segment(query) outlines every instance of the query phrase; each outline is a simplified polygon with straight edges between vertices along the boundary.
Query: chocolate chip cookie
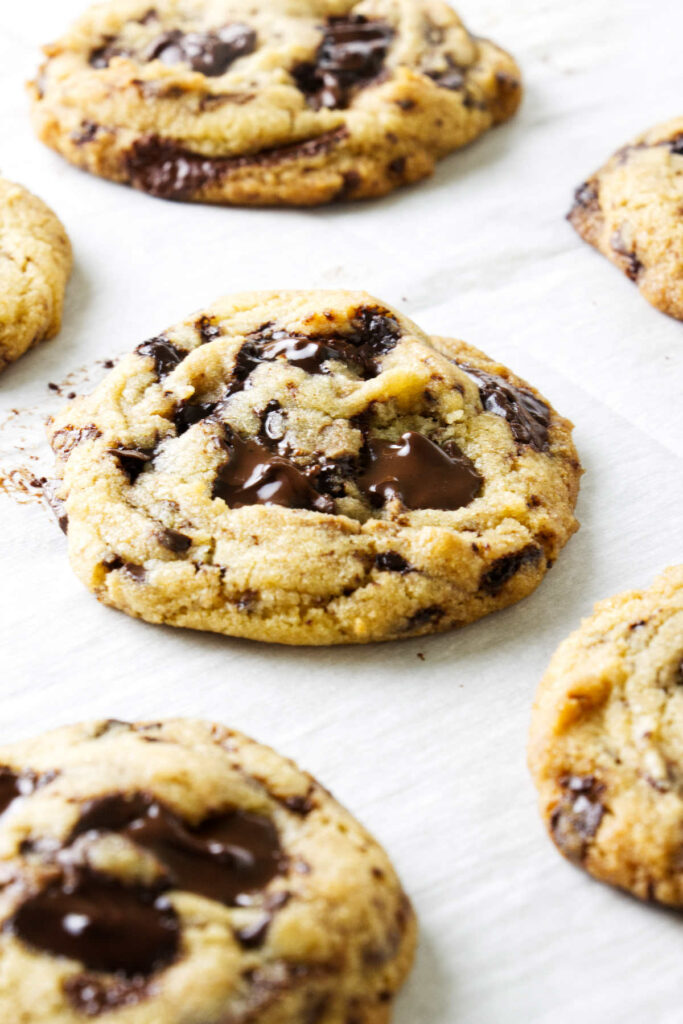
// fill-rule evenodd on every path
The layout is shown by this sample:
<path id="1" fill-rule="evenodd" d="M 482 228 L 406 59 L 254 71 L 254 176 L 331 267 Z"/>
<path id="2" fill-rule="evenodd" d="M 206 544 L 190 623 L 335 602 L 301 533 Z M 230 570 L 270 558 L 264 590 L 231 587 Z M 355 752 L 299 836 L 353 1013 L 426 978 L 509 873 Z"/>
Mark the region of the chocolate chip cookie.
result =
<path id="1" fill-rule="evenodd" d="M 60 41 L 46 48 L 48 59 L 31 87 L 35 128 L 40 138 L 76 165 L 163 198 L 219 203 L 313 205 L 333 200 L 379 196 L 430 174 L 437 160 L 515 113 L 521 97 L 519 69 L 513 59 L 493 43 L 470 35 L 454 11 L 441 0 L 340 0 L 329 2 L 274 0 L 259 6 L 244 0 L 112 0 L 91 9 Z"/>
<path id="2" fill-rule="evenodd" d="M 145 342 L 118 363 L 93 394 L 69 404 L 49 426 L 61 481 L 57 494 L 75 573 L 104 602 L 147 620 L 290 644 L 352 643 L 420 635 L 459 626 L 521 599 L 533 590 L 577 526 L 573 514 L 580 473 L 569 425 L 526 383 L 464 342 L 429 338 L 404 316 L 363 292 L 256 292 L 234 296 Z"/>
<path id="3" fill-rule="evenodd" d="M 371 836 L 313 779 L 273 751 L 221 725 L 181 720 L 158 723 L 101 722 L 64 728 L 35 739 L 0 748 L 0 1017 L 25 1024 L 80 1024 L 90 1018 L 146 1024 L 389 1024 L 394 998 L 411 965 L 416 931 L 414 914 L 388 858 Z"/>
<path id="4" fill-rule="evenodd" d="M 683 320 L 683 125 L 683 118 L 677 118 L 650 130 L 616 152 L 606 164 L 576 191 L 575 201 L 568 218 L 579 234 L 625 273 L 636 284 L 643 295 L 652 305 L 673 317 Z"/>
<path id="5" fill-rule="evenodd" d="M 62 224 L 44 202 L 19 185 L 0 178 L 0 243 L 2 251 L 0 262 L 0 372 L 34 345 L 45 339 L 53 337 L 60 329 L 65 288 L 72 267 L 72 255 L 70 243 Z"/>
<path id="6" fill-rule="evenodd" d="M 529 753 L 531 770 L 539 790 L 541 811 L 555 844 L 565 856 L 601 880 L 625 889 L 640 898 L 683 907 L 683 565 L 666 570 L 648 590 L 628 592 L 598 604 L 591 616 L 558 649 L 539 688 L 533 714 Z"/>

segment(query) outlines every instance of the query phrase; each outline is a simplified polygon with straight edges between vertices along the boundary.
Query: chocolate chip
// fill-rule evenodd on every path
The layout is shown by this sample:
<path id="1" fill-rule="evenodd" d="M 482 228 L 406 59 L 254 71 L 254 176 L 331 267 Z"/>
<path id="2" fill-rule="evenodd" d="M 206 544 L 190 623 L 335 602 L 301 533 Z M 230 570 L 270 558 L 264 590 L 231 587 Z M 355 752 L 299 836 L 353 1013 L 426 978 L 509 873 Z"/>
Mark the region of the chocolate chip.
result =
<path id="1" fill-rule="evenodd" d="M 406 164 L 406 157 L 400 156 L 391 160 L 388 165 L 388 171 L 392 174 L 399 176 L 402 176 L 405 170 Z"/>
<path id="2" fill-rule="evenodd" d="M 672 154 L 679 155 L 683 155 L 683 131 L 674 136 L 668 143 Z"/>
<path id="3" fill-rule="evenodd" d="M 222 335 L 223 331 L 222 327 L 214 322 L 210 317 L 203 315 L 198 320 L 195 325 L 200 335 L 203 344 L 209 343 Z"/>
<path id="4" fill-rule="evenodd" d="M 99 126 L 94 122 L 87 120 L 83 120 L 79 128 L 75 131 L 71 133 L 70 137 L 76 146 L 80 146 L 88 143 L 94 140 L 99 131 Z"/>
<path id="5" fill-rule="evenodd" d="M 508 581 L 512 579 L 521 568 L 528 565 L 536 565 L 542 557 L 542 549 L 533 544 L 529 544 L 520 550 L 501 557 L 494 561 L 493 565 L 483 574 L 478 588 L 491 596 L 496 596 L 502 589 Z"/>
<path id="6" fill-rule="evenodd" d="M 103 564 L 107 571 L 116 571 L 120 570 L 136 581 L 141 582 L 146 579 L 146 571 L 144 567 L 133 563 L 127 562 L 116 556 L 104 560 Z"/>
<path id="7" fill-rule="evenodd" d="M 192 538 L 184 534 L 173 529 L 168 528 L 160 531 L 157 536 L 160 544 L 169 550 L 175 553 L 184 553 L 192 546 Z"/>
<path id="8" fill-rule="evenodd" d="M 443 608 L 436 605 L 432 605 L 419 610 L 411 615 L 407 620 L 406 625 L 406 631 L 416 630 L 428 625 L 432 625 L 438 623 L 445 613 Z"/>
<path id="9" fill-rule="evenodd" d="M 369 19 L 361 15 L 329 18 L 313 62 L 307 62 L 297 65 L 292 71 L 295 82 L 312 108 L 342 109 L 348 106 L 355 92 L 369 84 L 382 70 L 388 50 L 395 33 L 393 27 L 384 21 Z"/>
<path id="10" fill-rule="evenodd" d="M 408 431 L 395 443 L 378 437 L 369 439 L 365 448 L 366 469 L 358 479 L 358 487 L 373 505 L 379 507 L 389 500 L 398 500 L 408 509 L 433 509 L 454 510 L 469 504 L 480 493 L 483 481 L 470 459 L 452 441 L 442 448 L 425 436 L 414 431 Z"/>
<path id="11" fill-rule="evenodd" d="M 477 383 L 484 410 L 504 418 L 508 423 L 514 438 L 518 444 L 528 445 L 540 452 L 549 450 L 549 438 L 548 434 L 551 421 L 550 408 L 528 390 L 510 383 L 502 377 L 479 369 L 467 364 L 457 364 Z"/>
<path id="12" fill-rule="evenodd" d="M 111 60 L 116 56 L 131 57 L 131 52 L 120 44 L 114 36 L 106 36 L 103 45 L 92 50 L 89 57 L 89 62 L 92 67 L 96 69 L 104 69 L 108 67 Z"/>
<path id="13" fill-rule="evenodd" d="M 20 782 L 19 776 L 11 769 L 4 766 L 0 766 L 0 815 L 4 813 L 12 802 L 21 795 Z"/>
<path id="14" fill-rule="evenodd" d="M 559 803 L 553 811 L 550 820 L 550 827 L 554 840 L 562 852 L 571 860 L 580 861 L 585 858 L 589 842 L 597 832 L 605 812 L 602 796 L 605 788 L 593 775 L 583 776 L 567 775 L 558 780 L 564 791 Z"/>
<path id="15" fill-rule="evenodd" d="M 643 268 L 643 265 L 634 252 L 625 245 L 621 232 L 618 230 L 612 234 L 610 241 L 611 249 L 621 257 L 620 264 L 626 275 L 633 281 L 637 281 L 639 275 Z"/>
<path id="16" fill-rule="evenodd" d="M 212 490 L 212 497 L 223 499 L 232 509 L 256 504 L 279 505 L 294 509 L 306 509 L 330 514 L 334 514 L 334 505 L 332 501 L 315 490 L 307 478 L 294 463 L 278 455 L 272 455 L 268 449 L 255 440 L 243 440 L 228 428 L 227 445 L 231 456 L 218 470 Z"/>
<path id="17" fill-rule="evenodd" d="M 599 212 L 599 198 L 597 190 L 592 182 L 586 181 L 579 186 L 575 191 L 574 196 L 574 202 L 571 213 L 578 208 L 594 213 Z"/>
<path id="18" fill-rule="evenodd" d="M 312 794 L 310 791 L 304 795 L 295 795 L 284 798 L 282 802 L 287 809 L 296 814 L 305 817 L 312 811 L 314 806 L 312 798 Z"/>
<path id="19" fill-rule="evenodd" d="M 147 464 L 152 461 L 153 453 L 153 449 L 144 449 L 130 448 L 121 446 L 113 448 L 107 449 L 108 454 L 115 456 L 121 468 L 128 478 L 130 485 L 134 484 Z"/>
<path id="20" fill-rule="evenodd" d="M 176 433 L 179 436 L 186 432 L 190 427 L 211 415 L 217 407 L 217 403 L 181 403 L 177 407 L 173 416 L 173 421 L 176 428 Z"/>
<path id="21" fill-rule="evenodd" d="M 376 555 L 375 560 L 375 567 L 380 571 L 388 571 L 402 574 L 406 574 L 415 570 L 401 555 L 394 551 L 385 551 Z"/>
<path id="22" fill-rule="evenodd" d="M 465 80 L 464 70 L 455 65 L 451 58 L 448 62 L 452 65 L 445 71 L 427 71 L 426 73 L 439 87 L 455 91 L 459 90 L 464 86 Z"/>
<path id="23" fill-rule="evenodd" d="M 273 399 L 268 402 L 266 406 L 259 414 L 260 424 L 259 433 L 259 437 L 267 446 L 273 442 L 281 442 L 285 435 L 286 431 L 286 414 L 282 411 L 282 407 L 278 401 Z"/>
<path id="24" fill-rule="evenodd" d="M 136 141 L 126 155 L 126 165 L 132 186 L 157 197 L 174 200 L 184 200 L 194 196 L 207 186 L 220 182 L 232 172 L 247 167 L 267 167 L 292 159 L 307 160 L 332 149 L 348 137 L 348 129 L 341 127 L 306 140 L 283 147 L 267 149 L 248 156 L 210 157 L 184 149 L 171 140 L 148 135 Z"/>
<path id="25" fill-rule="evenodd" d="M 144 54 L 144 59 L 148 61 L 158 59 L 167 64 L 189 63 L 193 70 L 210 77 L 223 75 L 234 61 L 253 52 L 256 48 L 257 38 L 256 33 L 250 26 L 240 23 L 231 23 L 216 31 L 185 33 L 179 30 L 171 30 L 164 33 L 152 42 Z"/>
<path id="26" fill-rule="evenodd" d="M 150 851 L 165 868 L 167 888 L 180 889 L 229 905 L 234 905 L 239 896 L 262 889 L 283 869 L 284 859 L 277 832 L 270 819 L 241 810 L 232 810 L 210 818 L 195 827 L 185 822 L 173 811 L 147 794 L 137 793 L 130 796 L 116 794 L 94 800 L 86 804 L 67 842 L 89 833 L 103 834 L 113 832 Z"/>
<path id="27" fill-rule="evenodd" d="M 186 357 L 187 352 L 180 349 L 168 340 L 163 334 L 140 344 L 135 351 L 140 355 L 151 357 L 154 362 L 155 372 L 160 379 L 166 377 Z"/>
<path id="28" fill-rule="evenodd" d="M 342 202 L 352 196 L 356 191 L 362 180 L 361 176 L 357 171 L 351 170 L 343 173 L 342 178 L 342 184 L 335 196 L 335 200 Z"/>

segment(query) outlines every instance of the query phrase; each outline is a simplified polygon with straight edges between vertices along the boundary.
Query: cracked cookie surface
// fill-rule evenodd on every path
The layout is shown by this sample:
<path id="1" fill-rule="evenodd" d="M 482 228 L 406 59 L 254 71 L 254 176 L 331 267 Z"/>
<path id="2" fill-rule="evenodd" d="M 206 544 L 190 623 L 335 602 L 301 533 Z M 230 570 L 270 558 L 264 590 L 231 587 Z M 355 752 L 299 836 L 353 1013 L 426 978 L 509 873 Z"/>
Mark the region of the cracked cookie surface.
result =
<path id="1" fill-rule="evenodd" d="M 228 297 L 124 356 L 94 393 L 67 406 L 50 425 L 73 569 L 102 601 L 144 619 L 257 639 L 296 644 L 352 643 L 419 635 L 461 625 L 521 599 L 533 590 L 576 527 L 573 512 L 580 472 L 568 422 L 510 372 L 464 342 L 429 338 L 411 321 L 363 292 L 257 292 Z"/>
<path id="2" fill-rule="evenodd" d="M 93 7 L 60 41 L 46 48 L 48 59 L 31 87 L 34 125 L 40 138 L 78 166 L 162 198 L 222 203 L 313 205 L 333 200 L 379 196 L 432 173 L 435 161 L 513 115 L 521 98 L 519 69 L 512 58 L 493 43 L 470 35 L 454 11 L 441 0 L 332 0 L 272 0 L 262 8 L 243 0 L 115 0 Z"/>
<path id="3" fill-rule="evenodd" d="M 557 650 L 541 683 L 533 711 L 528 761 L 540 795 L 541 814 L 559 851 L 599 879 L 620 887 L 640 898 L 683 907 L 683 565 L 668 569 L 646 590 L 628 592 L 599 603 L 592 614 Z"/>
<path id="4" fill-rule="evenodd" d="M 44 202 L 21 186 L 0 178 L 0 371 L 34 345 L 57 334 L 61 325 L 64 294 L 72 263 L 71 245 L 62 224 Z"/>
<path id="5" fill-rule="evenodd" d="M 683 116 L 653 128 L 616 152 L 604 166 L 577 189 L 574 204 L 568 218 L 581 237 L 597 249 L 636 283 L 643 296 L 655 307 L 674 318 L 683 319 Z"/>
<path id="6" fill-rule="evenodd" d="M 26 1024 L 77 1024 L 90 1019 L 132 1024 L 342 1024 L 388 1024 L 395 995 L 411 966 L 416 930 L 415 917 L 387 855 L 370 836 L 315 780 L 273 751 L 225 727 L 197 721 L 179 720 L 158 723 L 97 722 L 60 729 L 41 737 L 0 748 L 0 1008 L 3 1020 L 20 1020 Z"/>

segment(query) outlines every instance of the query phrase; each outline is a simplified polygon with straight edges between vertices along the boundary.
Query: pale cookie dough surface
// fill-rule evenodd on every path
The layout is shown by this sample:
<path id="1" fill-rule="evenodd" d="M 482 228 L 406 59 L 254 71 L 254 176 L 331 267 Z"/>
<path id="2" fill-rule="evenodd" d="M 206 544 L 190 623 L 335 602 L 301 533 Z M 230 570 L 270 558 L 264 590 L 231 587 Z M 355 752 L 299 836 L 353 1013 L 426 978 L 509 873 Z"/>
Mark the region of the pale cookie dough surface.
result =
<path id="1" fill-rule="evenodd" d="M 464 342 L 428 338 L 414 323 L 363 292 L 257 292 L 228 297 L 126 355 L 93 394 L 68 405 L 49 426 L 61 481 L 57 495 L 74 571 L 102 601 L 147 620 L 290 644 L 353 643 L 420 635 L 464 624 L 529 595 L 576 528 L 573 511 L 581 474 L 568 423 L 513 374 Z"/>
<path id="2" fill-rule="evenodd" d="M 60 330 L 65 289 L 72 265 L 71 246 L 63 226 L 48 205 L 19 185 L 0 178 L 0 371 L 34 345 L 53 336 Z"/>
<path id="3" fill-rule="evenodd" d="M 541 812 L 553 840 L 564 855 L 601 880 L 629 890 L 637 897 L 683 907 L 683 565 L 666 570 L 648 590 L 628 592 L 599 603 L 591 616 L 559 647 L 539 688 L 533 713 L 529 753 L 530 767 L 540 794 Z"/>
<path id="4" fill-rule="evenodd" d="M 274 0 L 260 6 L 245 0 L 114 0 L 91 8 L 60 41 L 46 48 L 48 59 L 31 88 L 35 129 L 42 140 L 80 167 L 164 198 L 222 203 L 311 205 L 338 199 L 375 197 L 432 173 L 435 161 L 513 115 L 521 98 L 519 71 L 513 59 L 493 43 L 470 35 L 454 11 L 441 0 Z"/>
<path id="5" fill-rule="evenodd" d="M 683 116 L 655 127 L 615 153 L 606 164 L 578 189 L 569 219 L 579 234 L 625 273 L 636 284 L 643 295 L 652 305 L 673 317 L 683 320 Z"/>
<path id="6" fill-rule="evenodd" d="M 273 751 L 224 726 L 179 719 L 163 723 L 98 722 L 68 727 L 0 750 L 0 1017 L 23 1024 L 80 1024 L 89 1018 L 123 1024 L 357 1024 L 389 1024 L 394 996 L 410 968 L 417 924 L 387 855 L 368 834 L 315 780 Z"/>

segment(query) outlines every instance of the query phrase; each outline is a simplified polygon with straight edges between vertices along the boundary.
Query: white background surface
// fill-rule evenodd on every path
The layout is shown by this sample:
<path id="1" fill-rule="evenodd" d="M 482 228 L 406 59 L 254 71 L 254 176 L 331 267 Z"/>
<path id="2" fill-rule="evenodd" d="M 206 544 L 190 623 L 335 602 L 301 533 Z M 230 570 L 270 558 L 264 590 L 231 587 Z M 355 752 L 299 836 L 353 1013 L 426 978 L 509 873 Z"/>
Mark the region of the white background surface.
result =
<path id="1" fill-rule="evenodd" d="M 167 204 L 84 175 L 61 161 L 32 138 L 22 84 L 36 66 L 38 45 L 57 36 L 84 0 L 1 0 L 0 16 L 0 169 L 45 197 L 65 222 L 74 244 L 76 261 L 61 337 L 30 354 L 0 378 L 0 414 L 36 404 L 46 412 L 60 403 L 45 387 L 71 370 L 129 349 L 224 292 L 261 287 L 363 287 L 399 307 L 430 332 L 464 337 L 527 377 L 576 423 L 576 442 L 586 470 L 578 511 L 582 526 L 536 594 L 521 604 L 455 634 L 385 646 L 322 650 L 278 648 L 150 626 L 98 605 L 73 577 L 67 565 L 64 539 L 40 506 L 18 506 L 0 493 L 0 740 L 6 741 L 62 723 L 93 716 L 201 715 L 223 720 L 278 748 L 318 775 L 387 845 L 415 902 L 423 930 L 418 964 L 397 1009 L 396 1024 L 620 1024 L 681 1021 L 681 920 L 600 886 L 561 860 L 542 831 L 525 765 L 526 731 L 534 689 L 554 648 L 600 597 L 649 582 L 656 572 L 681 558 L 683 326 L 651 309 L 628 280 L 580 241 L 563 219 L 575 187 L 630 135 L 681 110 L 683 6 L 678 0 L 461 0 L 458 8 L 471 29 L 511 49 L 522 65 L 528 92 L 518 118 L 441 164 L 434 179 L 379 202 L 307 212 L 230 210 Z"/>

